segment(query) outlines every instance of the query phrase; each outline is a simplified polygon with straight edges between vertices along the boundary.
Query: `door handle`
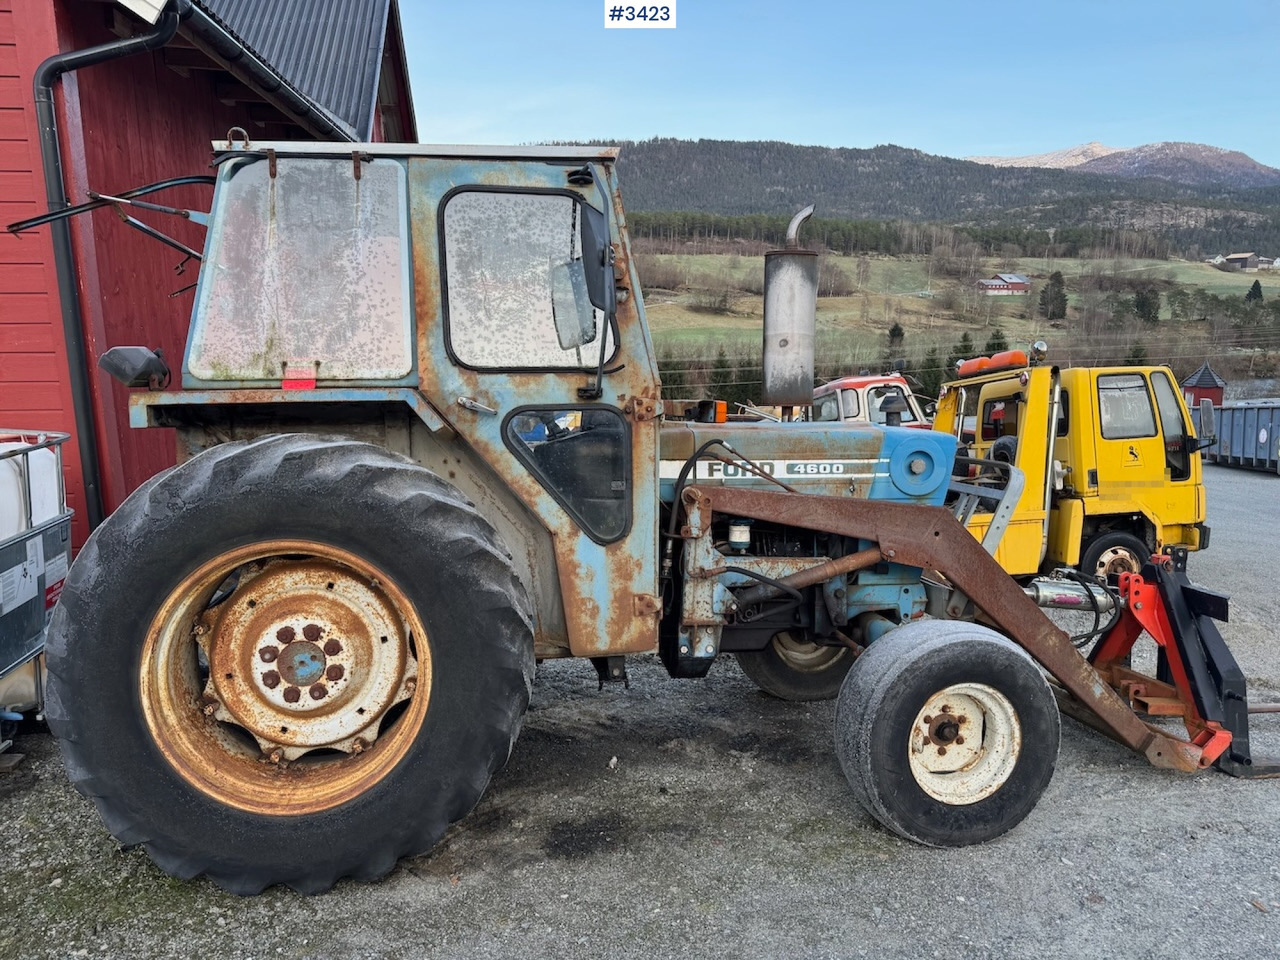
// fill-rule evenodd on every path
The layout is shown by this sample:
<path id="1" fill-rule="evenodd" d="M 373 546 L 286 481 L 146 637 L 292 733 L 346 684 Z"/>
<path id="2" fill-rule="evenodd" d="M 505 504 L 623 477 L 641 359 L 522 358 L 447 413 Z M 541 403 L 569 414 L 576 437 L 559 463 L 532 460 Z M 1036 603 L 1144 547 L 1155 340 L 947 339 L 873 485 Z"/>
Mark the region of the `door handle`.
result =
<path id="1" fill-rule="evenodd" d="M 497 410 L 481 403 L 472 398 L 462 396 L 457 397 L 457 403 L 464 408 L 477 413 L 482 413 L 492 415 L 497 415 Z"/>

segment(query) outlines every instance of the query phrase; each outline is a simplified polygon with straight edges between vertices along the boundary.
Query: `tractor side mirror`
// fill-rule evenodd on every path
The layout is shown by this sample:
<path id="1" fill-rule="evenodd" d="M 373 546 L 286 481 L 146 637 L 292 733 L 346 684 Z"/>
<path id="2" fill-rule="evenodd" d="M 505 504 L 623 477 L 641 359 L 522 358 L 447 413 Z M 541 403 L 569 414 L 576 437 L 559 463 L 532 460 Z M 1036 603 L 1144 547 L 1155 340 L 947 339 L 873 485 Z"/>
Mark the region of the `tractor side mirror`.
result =
<path id="1" fill-rule="evenodd" d="M 553 264 L 550 269 L 550 278 L 553 318 L 560 347 L 566 351 L 593 341 L 596 335 L 596 324 L 594 310 L 588 290 L 583 260 L 575 260 L 565 263 Z"/>
<path id="2" fill-rule="evenodd" d="M 609 234 L 608 212 L 596 209 L 588 204 L 583 204 L 581 208 L 582 224 L 583 258 L 586 285 L 591 304 L 602 311 L 606 327 L 612 320 L 616 311 L 616 291 L 614 271 L 614 253 Z M 603 184 L 599 184 L 602 199 L 607 205 L 608 197 Z"/>

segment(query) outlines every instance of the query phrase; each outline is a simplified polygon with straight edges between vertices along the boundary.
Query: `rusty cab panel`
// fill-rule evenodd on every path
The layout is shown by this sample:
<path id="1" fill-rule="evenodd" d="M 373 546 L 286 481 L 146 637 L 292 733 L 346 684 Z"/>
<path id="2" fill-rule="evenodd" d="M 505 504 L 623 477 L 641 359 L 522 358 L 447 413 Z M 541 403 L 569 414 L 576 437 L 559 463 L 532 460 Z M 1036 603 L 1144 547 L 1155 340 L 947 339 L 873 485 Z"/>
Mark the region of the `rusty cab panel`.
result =
<path id="1" fill-rule="evenodd" d="M 409 145 L 223 144 L 210 228 L 183 369 L 182 392 L 135 394 L 130 413 L 136 426 L 177 426 L 181 457 L 217 442 L 284 430 L 351 434 L 410 456 L 458 486 L 497 526 L 534 601 L 538 654 L 596 656 L 654 649 L 657 635 L 657 371 L 630 259 L 613 166 L 616 150 L 592 147 L 487 149 Z"/>

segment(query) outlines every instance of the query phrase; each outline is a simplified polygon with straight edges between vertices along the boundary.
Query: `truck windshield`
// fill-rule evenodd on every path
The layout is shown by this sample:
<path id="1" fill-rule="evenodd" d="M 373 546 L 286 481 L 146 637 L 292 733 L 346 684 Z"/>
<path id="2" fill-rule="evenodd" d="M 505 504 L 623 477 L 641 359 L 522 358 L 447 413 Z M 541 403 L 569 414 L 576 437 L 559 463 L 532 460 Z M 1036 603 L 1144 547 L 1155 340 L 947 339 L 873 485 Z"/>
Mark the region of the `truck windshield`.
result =
<path id="1" fill-rule="evenodd" d="M 225 381 L 281 380 L 285 364 L 300 365 L 307 376 L 322 380 L 386 380 L 407 377 L 413 364 L 406 184 L 403 167 L 393 159 L 362 162 L 357 179 L 350 158 L 279 158 L 273 169 L 265 157 L 243 157 L 228 161 L 220 172 L 205 260 L 200 277 L 187 369 L 198 379 Z"/>

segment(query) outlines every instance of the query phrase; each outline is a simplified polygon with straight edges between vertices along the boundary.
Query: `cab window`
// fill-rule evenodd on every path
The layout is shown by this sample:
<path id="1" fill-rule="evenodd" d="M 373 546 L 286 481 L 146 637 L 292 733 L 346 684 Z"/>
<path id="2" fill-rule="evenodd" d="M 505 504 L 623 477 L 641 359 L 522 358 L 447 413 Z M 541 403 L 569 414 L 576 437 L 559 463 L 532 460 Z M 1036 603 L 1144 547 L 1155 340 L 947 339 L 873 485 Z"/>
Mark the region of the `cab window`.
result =
<path id="1" fill-rule="evenodd" d="M 1099 412 L 1102 436 L 1106 439 L 1132 439 L 1157 436 L 1156 424 L 1150 397 L 1146 388 L 1146 379 L 1140 374 L 1105 374 L 1098 377 Z"/>
<path id="2" fill-rule="evenodd" d="M 1166 456 L 1166 464 L 1173 480 L 1187 479 L 1190 475 L 1190 460 L 1186 426 L 1174 387 L 1166 373 L 1159 371 L 1152 374 L 1152 385 L 1155 392 Z"/>
<path id="3" fill-rule="evenodd" d="M 885 424 L 886 416 L 882 408 L 890 398 L 900 398 L 905 408 L 901 413 L 901 424 L 916 422 L 916 418 L 901 388 L 893 385 L 870 387 L 867 391 L 867 402 L 871 421 L 877 424 Z"/>
<path id="4" fill-rule="evenodd" d="M 631 524 L 630 470 L 630 430 L 623 412 L 607 406 L 565 408 L 531 407 L 518 409 L 507 419 L 504 430 L 507 447 L 527 466 L 588 536 L 599 543 L 610 543 L 624 536 Z"/>
<path id="5" fill-rule="evenodd" d="M 833 392 L 814 399 L 813 420 L 820 422 L 832 422 L 841 420 L 839 397 L 839 392 Z"/>
<path id="6" fill-rule="evenodd" d="M 446 201 L 442 215 L 447 342 L 454 358 L 463 366 L 478 369 L 594 369 L 601 353 L 600 336 L 606 337 L 606 353 L 612 350 L 612 333 L 599 310 L 582 301 L 587 295 L 583 273 L 583 242 L 581 204 L 574 196 L 560 193 L 525 193 L 466 189 L 453 194 Z M 580 345 L 563 347 L 557 325 L 557 311 L 592 310 L 595 334 Z"/>
<path id="7" fill-rule="evenodd" d="M 841 391 L 843 407 L 843 414 L 845 419 L 857 419 L 860 415 L 860 403 L 858 391 L 850 389 Z"/>
<path id="8" fill-rule="evenodd" d="M 1001 436 L 1016 436 L 1018 432 L 1018 396 L 989 400 L 983 404 L 982 439 L 986 441 L 994 440 Z"/>

